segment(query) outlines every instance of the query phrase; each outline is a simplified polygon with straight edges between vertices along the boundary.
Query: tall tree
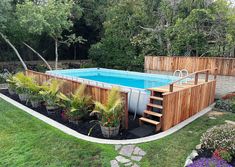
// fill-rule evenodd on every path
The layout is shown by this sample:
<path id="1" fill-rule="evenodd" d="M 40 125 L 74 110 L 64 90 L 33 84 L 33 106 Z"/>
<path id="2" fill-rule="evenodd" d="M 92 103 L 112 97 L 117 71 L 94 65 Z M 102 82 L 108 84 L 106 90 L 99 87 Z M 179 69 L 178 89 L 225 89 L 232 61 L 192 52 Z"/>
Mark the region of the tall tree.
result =
<path id="1" fill-rule="evenodd" d="M 0 35 L 5 41 L 14 51 L 24 68 L 26 71 L 27 69 L 27 67 L 23 60 L 18 51 L 15 47 L 10 41 L 7 36 L 8 35 L 12 33 L 11 30 L 13 30 L 9 27 L 12 27 L 12 23 L 13 25 L 15 21 L 14 18 L 12 6 L 11 7 L 12 0 L 2 0 L 4 1 L 0 1 Z"/>
<path id="2" fill-rule="evenodd" d="M 21 27 L 28 30 L 29 33 L 37 35 L 42 35 L 40 34 L 46 33 L 52 38 L 53 38 L 55 45 L 55 69 L 57 69 L 58 65 L 58 48 L 61 42 L 59 41 L 63 41 L 63 32 L 65 31 L 69 31 L 70 29 L 73 25 L 72 20 L 73 4 L 74 4 L 72 0 L 50 0 L 44 1 L 40 3 L 37 3 L 27 0 L 23 3 L 17 5 L 16 13 L 20 23 Z"/>

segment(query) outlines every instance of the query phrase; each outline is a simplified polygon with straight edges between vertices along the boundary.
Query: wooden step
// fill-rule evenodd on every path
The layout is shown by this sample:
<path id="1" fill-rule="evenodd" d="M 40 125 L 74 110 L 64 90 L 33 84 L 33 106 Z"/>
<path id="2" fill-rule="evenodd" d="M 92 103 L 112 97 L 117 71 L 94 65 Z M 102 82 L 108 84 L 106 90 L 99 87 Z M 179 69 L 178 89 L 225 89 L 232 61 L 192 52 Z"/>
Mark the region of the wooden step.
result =
<path id="1" fill-rule="evenodd" d="M 161 88 L 148 88 L 148 90 L 156 92 L 164 93 L 169 92 L 169 89 Z"/>
<path id="2" fill-rule="evenodd" d="M 139 118 L 140 121 L 146 122 L 152 124 L 156 126 L 160 124 L 160 122 L 156 121 L 143 117 Z"/>
<path id="3" fill-rule="evenodd" d="M 162 114 L 160 113 L 155 112 L 147 110 L 144 111 L 145 114 L 154 116 L 158 117 L 162 117 Z"/>
<path id="4" fill-rule="evenodd" d="M 147 106 L 160 109 L 163 109 L 163 106 L 155 104 L 150 103 L 148 104 L 147 105 Z"/>
<path id="5" fill-rule="evenodd" d="M 159 100 L 159 101 L 163 101 L 163 98 L 162 97 L 150 96 L 150 99 Z"/>

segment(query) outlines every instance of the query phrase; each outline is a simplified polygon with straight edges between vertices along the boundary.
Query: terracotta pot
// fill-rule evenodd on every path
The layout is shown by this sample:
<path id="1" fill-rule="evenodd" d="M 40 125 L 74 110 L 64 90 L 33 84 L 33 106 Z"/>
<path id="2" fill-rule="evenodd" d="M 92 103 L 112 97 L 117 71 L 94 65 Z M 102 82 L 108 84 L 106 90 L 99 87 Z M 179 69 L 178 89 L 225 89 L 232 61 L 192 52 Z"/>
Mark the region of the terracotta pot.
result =
<path id="1" fill-rule="evenodd" d="M 22 94 L 19 94 L 19 99 L 23 102 L 27 101 L 28 99 L 28 94 L 24 94 L 26 93 Z"/>
<path id="2" fill-rule="evenodd" d="M 120 125 L 119 125 L 116 127 L 107 127 L 100 125 L 101 126 L 101 130 L 104 137 L 109 138 L 117 136 L 119 132 Z"/>

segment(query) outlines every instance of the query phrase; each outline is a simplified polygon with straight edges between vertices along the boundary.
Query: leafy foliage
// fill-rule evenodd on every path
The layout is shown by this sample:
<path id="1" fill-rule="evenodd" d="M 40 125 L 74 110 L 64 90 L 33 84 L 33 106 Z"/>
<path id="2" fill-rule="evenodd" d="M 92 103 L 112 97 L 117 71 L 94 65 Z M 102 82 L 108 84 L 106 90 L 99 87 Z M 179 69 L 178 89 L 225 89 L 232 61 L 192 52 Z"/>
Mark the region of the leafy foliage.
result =
<path id="1" fill-rule="evenodd" d="M 57 102 L 58 100 L 57 96 L 59 92 L 60 87 L 62 84 L 62 82 L 58 80 L 54 79 L 52 79 L 44 83 L 41 87 L 42 88 L 39 92 L 39 93 L 48 106 L 57 106 Z"/>
<path id="2" fill-rule="evenodd" d="M 60 92 L 57 96 L 59 100 L 58 104 L 62 106 L 66 111 L 66 114 L 69 119 L 76 120 L 82 119 L 84 117 L 88 116 L 90 112 L 91 112 L 93 107 L 91 99 L 91 97 L 86 95 L 85 93 L 86 85 L 80 85 L 80 87 L 76 90 L 74 94 L 71 94 L 71 97 L 69 97 Z"/>
<path id="3" fill-rule="evenodd" d="M 224 124 L 226 125 L 216 126 L 210 129 L 202 135 L 201 139 L 202 147 L 205 148 L 213 150 L 220 149 L 227 150 L 230 154 L 234 155 L 235 153 L 235 129 L 234 125 Z"/>
<path id="4" fill-rule="evenodd" d="M 96 113 L 100 115 L 100 122 L 102 126 L 111 127 L 117 127 L 120 123 L 123 113 L 123 101 L 118 88 L 112 88 L 108 95 L 107 102 L 105 105 L 100 103 L 101 102 L 95 102 L 95 108 L 93 112 L 94 113 Z"/>

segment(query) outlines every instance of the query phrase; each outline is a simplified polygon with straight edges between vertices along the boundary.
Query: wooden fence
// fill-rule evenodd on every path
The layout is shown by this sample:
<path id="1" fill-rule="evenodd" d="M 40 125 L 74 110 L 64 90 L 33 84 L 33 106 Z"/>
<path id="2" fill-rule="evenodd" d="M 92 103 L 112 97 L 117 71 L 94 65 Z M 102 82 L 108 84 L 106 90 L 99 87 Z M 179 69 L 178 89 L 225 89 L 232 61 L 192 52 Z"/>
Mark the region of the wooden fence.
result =
<path id="1" fill-rule="evenodd" d="M 73 92 L 80 86 L 81 82 L 65 78 L 56 76 L 52 76 L 48 74 L 27 70 L 26 73 L 26 75 L 31 76 L 40 84 L 47 81 L 52 78 L 57 79 L 63 81 L 63 85 L 61 86 L 60 90 L 62 93 L 69 94 Z M 87 85 L 86 91 L 87 95 L 91 96 L 92 100 L 102 102 L 100 103 L 105 104 L 107 101 L 107 96 L 110 89 L 105 88 L 97 86 L 89 85 Z M 125 122 L 124 125 L 127 130 L 128 126 L 128 93 L 126 92 L 121 92 L 121 94 L 124 100 L 125 104 L 125 112 L 124 117 Z"/>
<path id="2" fill-rule="evenodd" d="M 194 79 L 189 82 L 184 84 L 180 84 L 176 85 L 176 83 L 174 83 L 170 84 L 169 88 L 169 92 L 163 94 L 163 121 L 162 130 L 164 131 L 176 125 L 199 112 L 207 107 L 212 104 L 213 104 L 215 96 L 216 80 L 216 74 L 213 80 L 208 80 L 208 78 L 206 74 L 205 76 L 205 80 L 199 80 L 198 82 L 198 75 L 204 71 L 199 71 L 192 74 L 196 76 Z M 208 70 L 204 70 L 205 73 L 208 73 Z"/>
<path id="3" fill-rule="evenodd" d="M 157 71 L 169 71 L 174 72 L 175 70 L 182 69 L 186 69 L 190 72 L 193 72 L 206 69 L 213 69 L 217 68 L 218 70 L 218 74 L 220 75 L 224 75 L 235 76 L 235 58 L 229 58 L 209 57 L 187 57 L 171 56 L 173 57 L 167 56 L 145 56 L 145 70 L 148 71 L 152 70 Z M 210 73 L 214 74 L 214 70 Z"/>

